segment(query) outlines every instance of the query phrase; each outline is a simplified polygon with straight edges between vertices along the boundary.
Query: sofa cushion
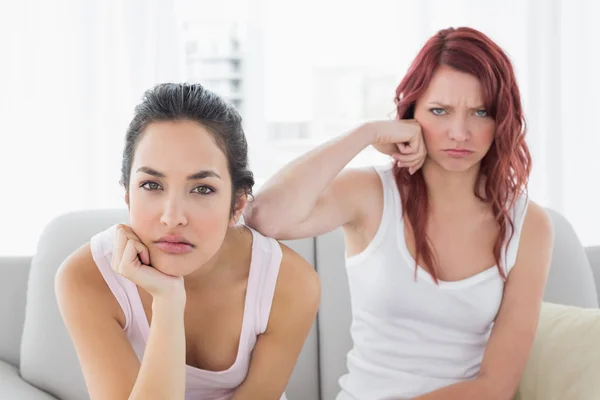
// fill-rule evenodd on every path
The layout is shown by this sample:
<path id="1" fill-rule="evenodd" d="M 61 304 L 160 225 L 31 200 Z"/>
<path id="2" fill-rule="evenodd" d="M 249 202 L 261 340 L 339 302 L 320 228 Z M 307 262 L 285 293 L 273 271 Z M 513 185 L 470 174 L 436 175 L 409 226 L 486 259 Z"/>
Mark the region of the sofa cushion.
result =
<path id="1" fill-rule="evenodd" d="M 544 300 L 549 302 L 574 306 L 598 308 L 598 294 L 593 273 L 586 253 L 584 248 L 571 224 L 560 214 L 552 210 L 547 210 L 552 220 L 554 233 L 554 244 L 551 267 L 545 292 Z"/>
<path id="2" fill-rule="evenodd" d="M 18 367 L 20 355 L 19 352 L 25 316 L 25 307 L 27 284 L 29 273 L 31 258 L 27 257 L 6 257 L 0 259 L 0 327 L 0 359 Z"/>
<path id="3" fill-rule="evenodd" d="M 320 389 L 318 349 L 319 349 L 317 331 L 317 322 L 316 319 L 300 354 L 285 392 L 288 399 L 319 400 L 319 393 Z M 314 238 L 299 240 L 281 241 L 286 245 L 295 251 L 314 266 L 315 264 L 315 241 Z"/>
<path id="4" fill-rule="evenodd" d="M 36 400 L 56 400 L 55 398 L 31 385 L 22 379 L 19 374 L 17 368 L 7 363 L 0 361 L 0 399 Z"/>
<path id="5" fill-rule="evenodd" d="M 586 254 L 595 278 L 595 285 L 598 292 L 598 301 L 600 304 L 600 245 L 596 245 L 594 246 L 590 246 L 586 247 Z"/>
<path id="6" fill-rule="evenodd" d="M 600 332 L 600 310 L 547 303 L 543 303 L 538 330 L 529 361 L 522 380 L 517 398 L 519 400 L 562 400 L 566 399 L 589 400 L 599 399 L 600 393 L 600 348 L 599 344 Z"/>
<path id="7" fill-rule="evenodd" d="M 95 234 L 117 223 L 127 223 L 127 209 L 118 210 L 95 210 L 75 212 L 63 215 L 53 220 L 45 229 L 40 238 L 37 252 L 32 261 L 31 271 L 27 299 L 27 313 L 25 319 L 21 352 L 21 373 L 26 380 L 54 395 L 62 400 L 71 400 L 88 398 L 87 392 L 75 350 L 58 310 L 54 290 L 54 277 L 59 266 L 70 253 L 88 241 Z M 299 398 L 309 400 L 317 400 L 319 391 L 317 327 L 315 323 L 301 353 L 285 393 L 292 399 Z M 314 238 L 303 240 L 287 241 L 286 244 L 314 265 Z"/>
<path id="8" fill-rule="evenodd" d="M 352 347 L 352 339 L 350 334 L 351 314 L 349 287 L 344 257 L 345 249 L 343 235 L 340 228 L 318 237 L 316 246 L 317 264 L 317 270 L 321 279 L 322 292 L 321 299 L 321 304 L 318 317 L 319 329 L 319 352 L 321 383 L 321 399 L 334 399 L 340 389 L 338 381 L 343 374 L 347 373 L 346 356 Z"/>
<path id="9" fill-rule="evenodd" d="M 38 387 L 62 400 L 76 400 L 88 398 L 87 391 L 74 347 L 59 312 L 54 291 L 54 278 L 58 268 L 68 255 L 88 241 L 96 233 L 113 225 L 127 220 L 127 210 L 117 210 L 89 211 L 71 213 L 57 217 L 46 226 L 39 240 L 37 250 L 32 260 L 27 299 L 25 322 L 21 347 L 20 371 L 23 378 Z"/>

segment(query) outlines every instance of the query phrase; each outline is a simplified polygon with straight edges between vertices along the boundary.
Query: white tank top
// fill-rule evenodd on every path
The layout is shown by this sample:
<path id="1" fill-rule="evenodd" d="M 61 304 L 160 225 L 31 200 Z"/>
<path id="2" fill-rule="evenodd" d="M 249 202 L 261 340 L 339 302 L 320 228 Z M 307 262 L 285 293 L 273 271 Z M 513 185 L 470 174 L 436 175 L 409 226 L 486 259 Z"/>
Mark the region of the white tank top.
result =
<path id="1" fill-rule="evenodd" d="M 218 371 L 204 370 L 186 364 L 186 380 L 185 400 L 228 400 L 232 398 L 237 387 L 246 379 L 250 366 L 252 354 L 259 336 L 266 331 L 282 257 L 282 252 L 279 243 L 273 239 L 265 237 L 253 229 L 249 229 L 253 235 L 251 259 L 247 285 L 238 351 L 235 361 L 227 370 Z M 136 284 L 120 275 L 111 266 L 112 253 L 116 234 L 116 225 L 97 234 L 91 239 L 91 249 L 93 258 L 108 286 L 121 307 L 126 319 L 124 332 L 141 363 L 150 332 L 150 328 Z M 281 400 L 287 397 L 283 394 Z"/>
<path id="2" fill-rule="evenodd" d="M 502 299 L 504 284 L 496 266 L 463 280 L 448 282 L 439 280 L 439 287 L 427 272 L 419 266 L 415 281 L 415 263 L 406 245 L 399 193 L 391 167 L 376 167 L 383 184 L 384 206 L 380 225 L 372 241 L 363 252 L 346 259 L 352 310 L 351 332 L 353 347 L 347 356 L 348 373 L 340 378 L 341 391 L 336 400 L 362 400 L 405 399 L 412 398 L 461 381 L 475 378 L 478 373 L 489 336 Z M 516 229 L 501 263 L 507 266 L 507 275 L 515 264 L 521 230 L 528 199 L 523 194 L 509 213 Z"/>

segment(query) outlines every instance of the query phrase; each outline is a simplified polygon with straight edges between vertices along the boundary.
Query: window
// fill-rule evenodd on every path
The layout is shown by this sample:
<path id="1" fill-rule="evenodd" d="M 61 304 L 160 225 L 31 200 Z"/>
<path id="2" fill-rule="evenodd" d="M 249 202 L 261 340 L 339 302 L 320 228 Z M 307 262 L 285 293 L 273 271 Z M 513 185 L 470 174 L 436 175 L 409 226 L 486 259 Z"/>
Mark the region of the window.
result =
<path id="1" fill-rule="evenodd" d="M 521 90 L 529 128 L 528 141 L 535 162 L 529 188 L 534 200 L 563 214 L 573 225 L 584 244 L 600 244 L 600 215 L 600 187 L 593 178 L 600 174 L 600 158 L 595 154 L 600 145 L 595 114 L 596 95 L 600 90 L 600 49 L 593 40 L 600 35 L 600 3 L 559 0 L 546 4 L 538 0 L 509 0 L 502 2 L 462 0 L 374 0 L 370 1 L 314 0 L 167 0 L 156 2 L 67 2 L 58 8 L 54 2 L 34 0 L 27 2 L 5 2 L 0 6 L 3 58 L 0 68 L 1 105 L 0 170 L 9 171 L 3 180 L 0 220 L 0 255 L 32 254 L 43 227 L 56 215 L 79 209 L 124 207 L 123 190 L 118 184 L 124 132 L 145 89 L 164 81 L 199 81 L 231 102 L 241 112 L 249 144 L 251 166 L 259 184 L 295 157 L 367 120 L 393 118 L 395 89 L 424 41 L 440 28 L 468 25 L 483 31 L 503 47 L 513 62 Z M 355 166 L 385 162 L 387 158 L 368 148 L 350 163 Z"/>

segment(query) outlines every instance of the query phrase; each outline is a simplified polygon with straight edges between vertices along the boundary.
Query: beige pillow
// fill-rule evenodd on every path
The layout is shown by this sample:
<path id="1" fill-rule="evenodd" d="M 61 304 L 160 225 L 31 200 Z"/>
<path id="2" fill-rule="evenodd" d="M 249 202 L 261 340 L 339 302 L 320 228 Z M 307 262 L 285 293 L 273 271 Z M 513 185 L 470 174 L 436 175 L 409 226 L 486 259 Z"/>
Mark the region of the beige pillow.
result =
<path id="1" fill-rule="evenodd" d="M 514 400 L 600 400 L 600 309 L 590 309 L 547 303 L 543 303 L 540 318 L 539 326 L 534 344 L 518 393 Z"/>

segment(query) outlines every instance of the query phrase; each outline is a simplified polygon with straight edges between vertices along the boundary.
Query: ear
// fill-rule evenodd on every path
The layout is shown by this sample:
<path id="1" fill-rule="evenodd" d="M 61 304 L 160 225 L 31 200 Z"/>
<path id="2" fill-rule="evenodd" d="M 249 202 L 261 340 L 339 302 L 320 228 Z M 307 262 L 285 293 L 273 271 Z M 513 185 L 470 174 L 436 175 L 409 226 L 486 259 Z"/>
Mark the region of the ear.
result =
<path id="1" fill-rule="evenodd" d="M 236 201 L 235 202 L 233 212 L 230 221 L 229 226 L 233 226 L 237 224 L 242 216 L 243 211 L 248 203 L 248 194 L 244 192 L 240 192 L 236 197 Z"/>
<path id="2" fill-rule="evenodd" d="M 124 195 L 125 202 L 127 206 L 127 207 L 129 211 L 130 206 L 129 195 L 127 188 L 125 191 L 125 197 Z"/>

